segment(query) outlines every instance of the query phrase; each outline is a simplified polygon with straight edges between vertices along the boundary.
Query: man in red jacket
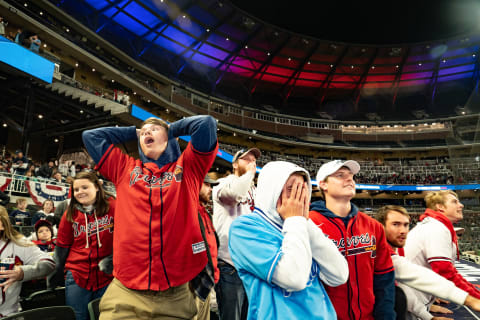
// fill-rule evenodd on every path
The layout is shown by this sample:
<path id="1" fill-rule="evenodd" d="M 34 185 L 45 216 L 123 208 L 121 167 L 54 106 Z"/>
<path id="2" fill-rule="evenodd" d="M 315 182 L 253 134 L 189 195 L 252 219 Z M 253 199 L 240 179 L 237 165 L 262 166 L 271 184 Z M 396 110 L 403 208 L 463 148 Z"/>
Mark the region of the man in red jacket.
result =
<path id="1" fill-rule="evenodd" d="M 360 169 L 359 164 L 355 161 L 334 160 L 322 165 L 317 174 L 317 182 L 324 199 L 311 204 L 309 217 L 334 242 L 338 249 L 346 258 L 349 268 L 349 278 L 346 284 L 335 287 L 325 286 L 328 294 L 334 306 L 339 320 L 393 320 L 397 318 L 394 309 L 395 286 L 394 281 L 394 270 L 383 226 L 377 221 L 358 210 L 351 200 L 356 194 L 354 176 Z"/>
<path id="2" fill-rule="evenodd" d="M 460 202 L 456 193 L 449 190 L 442 190 L 428 193 L 425 198 L 427 208 L 424 214 L 420 216 L 420 221 L 409 233 L 404 249 L 406 258 L 417 264 L 431 269 L 445 278 L 451 281 L 458 287 L 477 299 L 480 298 L 480 291 L 477 289 L 462 276 L 458 272 L 453 263 L 459 259 L 459 253 L 457 237 L 453 224 L 463 220 L 463 204 Z M 431 305 L 433 300 L 431 295 L 415 291 L 416 298 L 427 306 Z"/>
<path id="3" fill-rule="evenodd" d="M 206 271 L 213 276 L 215 285 L 219 281 L 220 273 L 218 266 L 218 240 L 212 221 L 211 206 L 212 206 L 211 202 L 212 186 L 219 184 L 207 174 L 200 189 L 199 198 L 199 221 L 203 236 L 208 245 L 207 256 L 208 254 L 208 263 L 206 267 Z M 207 298 L 203 301 L 199 298 L 197 298 L 197 305 L 198 313 L 195 320 L 210 320 L 210 306 L 211 294 L 208 294 Z M 205 288 L 212 292 L 213 287 Z"/>

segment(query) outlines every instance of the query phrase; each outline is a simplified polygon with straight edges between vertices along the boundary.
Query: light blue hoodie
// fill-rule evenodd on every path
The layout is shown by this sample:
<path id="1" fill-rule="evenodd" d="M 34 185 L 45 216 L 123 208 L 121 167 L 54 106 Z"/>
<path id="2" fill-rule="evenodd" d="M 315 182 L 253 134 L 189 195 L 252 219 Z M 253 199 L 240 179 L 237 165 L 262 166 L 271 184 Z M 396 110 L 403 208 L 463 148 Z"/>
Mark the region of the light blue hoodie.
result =
<path id="1" fill-rule="evenodd" d="M 288 291 L 271 282 L 278 262 L 282 256 L 282 244 L 284 237 L 282 233 L 283 221 L 276 209 L 277 203 L 283 188 L 291 174 L 298 172 L 307 178 L 309 190 L 311 193 L 311 183 L 308 171 L 294 164 L 276 160 L 265 165 L 258 178 L 257 194 L 255 199 L 256 207 L 252 214 L 239 216 L 231 225 L 229 247 L 232 259 L 246 290 L 249 302 L 248 319 L 337 319 L 333 306 L 319 278 L 320 268 L 317 262 L 312 259 L 309 278 L 305 288 L 299 291 Z"/>

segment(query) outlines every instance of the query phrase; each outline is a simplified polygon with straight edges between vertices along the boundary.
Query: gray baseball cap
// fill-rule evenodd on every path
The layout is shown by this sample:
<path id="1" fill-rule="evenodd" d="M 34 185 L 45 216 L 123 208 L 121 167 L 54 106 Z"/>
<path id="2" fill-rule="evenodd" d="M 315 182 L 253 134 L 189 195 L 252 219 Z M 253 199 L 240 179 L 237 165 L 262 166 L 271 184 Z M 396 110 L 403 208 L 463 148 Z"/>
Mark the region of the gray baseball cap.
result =
<path id="1" fill-rule="evenodd" d="M 243 149 L 242 149 L 236 152 L 236 153 L 233 158 L 232 163 L 236 162 L 237 160 L 246 156 L 247 154 L 252 153 L 255 157 L 257 160 L 261 155 L 261 153 L 259 149 L 257 148 L 251 148 L 247 150 Z"/>

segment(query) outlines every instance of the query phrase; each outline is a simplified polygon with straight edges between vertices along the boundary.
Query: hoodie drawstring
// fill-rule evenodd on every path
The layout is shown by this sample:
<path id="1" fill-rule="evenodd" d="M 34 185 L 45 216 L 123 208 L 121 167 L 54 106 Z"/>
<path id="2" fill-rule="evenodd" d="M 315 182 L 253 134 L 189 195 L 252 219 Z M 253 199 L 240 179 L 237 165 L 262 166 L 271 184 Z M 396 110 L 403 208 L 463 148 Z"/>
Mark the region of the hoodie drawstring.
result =
<path id="1" fill-rule="evenodd" d="M 101 247 L 102 247 L 101 241 L 100 240 L 99 231 L 98 220 L 96 215 L 96 211 L 94 211 L 94 215 L 96 223 L 96 230 L 97 240 L 100 248 Z"/>
<path id="2" fill-rule="evenodd" d="M 85 228 L 86 240 L 86 244 L 85 248 L 89 248 L 89 244 L 88 229 L 88 222 L 87 215 L 88 214 L 84 213 L 85 221 L 85 225 L 86 223 Z"/>
<path id="3" fill-rule="evenodd" d="M 87 215 L 88 214 L 84 213 L 85 220 L 85 224 L 86 244 L 85 248 L 89 248 L 89 244 L 88 227 L 88 220 Z M 96 211 L 94 211 L 94 214 L 96 226 L 96 233 L 98 244 L 98 245 L 101 249 L 102 246 L 99 234 L 99 230 L 98 221 L 96 214 Z"/>

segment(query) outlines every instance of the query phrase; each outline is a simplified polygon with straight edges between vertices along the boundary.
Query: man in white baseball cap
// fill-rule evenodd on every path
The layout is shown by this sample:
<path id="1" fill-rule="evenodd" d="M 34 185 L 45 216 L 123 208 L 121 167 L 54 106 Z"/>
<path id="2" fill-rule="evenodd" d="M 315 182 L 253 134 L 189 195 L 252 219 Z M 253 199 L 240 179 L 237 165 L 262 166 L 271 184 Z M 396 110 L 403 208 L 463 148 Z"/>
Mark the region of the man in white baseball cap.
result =
<path id="1" fill-rule="evenodd" d="M 334 173 L 338 170 L 343 167 L 345 167 L 349 169 L 353 175 L 357 174 L 360 170 L 360 166 L 358 162 L 351 160 L 344 161 L 340 160 L 335 160 L 328 162 L 321 166 L 316 176 L 317 182 L 324 181 L 330 175 Z"/>
<path id="2" fill-rule="evenodd" d="M 217 180 L 219 184 L 213 188 L 212 194 L 213 206 L 213 223 L 219 239 L 218 256 L 218 267 L 220 271 L 220 279 L 216 286 L 217 299 L 218 303 L 220 319 L 237 320 L 246 319 L 248 308 L 248 300 L 241 279 L 240 279 L 232 261 L 228 247 L 230 226 L 235 219 L 244 214 L 249 214 L 253 211 L 254 207 L 255 190 L 254 179 L 256 172 L 256 161 L 261 155 L 260 149 L 255 148 L 243 149 L 236 152 L 232 160 L 233 174 Z"/>
<path id="3" fill-rule="evenodd" d="M 338 249 L 346 259 L 349 267 L 349 281 L 345 284 L 335 287 L 326 286 L 327 292 L 331 299 L 340 320 L 349 319 L 396 319 L 394 308 L 395 287 L 394 278 L 394 270 L 383 226 L 379 222 L 358 210 L 351 200 L 356 195 L 354 176 L 361 170 L 358 162 L 351 160 L 334 160 L 322 165 L 317 174 L 317 182 L 324 199 L 311 203 L 309 217 L 336 245 Z"/>

